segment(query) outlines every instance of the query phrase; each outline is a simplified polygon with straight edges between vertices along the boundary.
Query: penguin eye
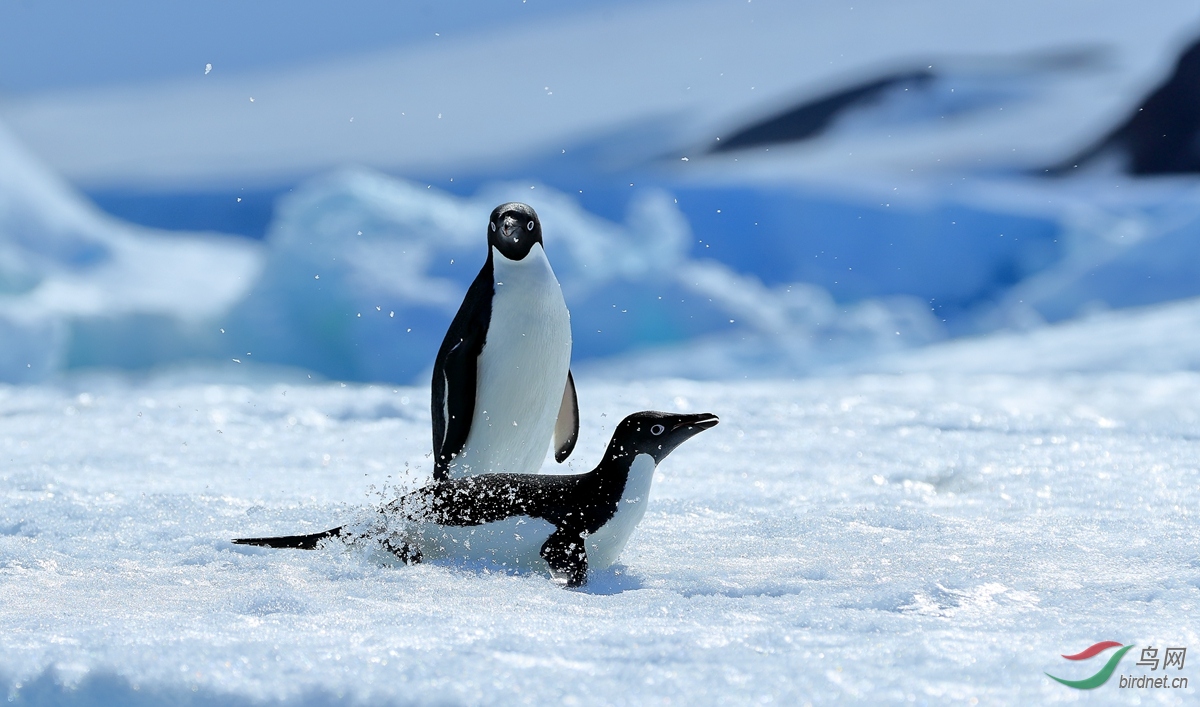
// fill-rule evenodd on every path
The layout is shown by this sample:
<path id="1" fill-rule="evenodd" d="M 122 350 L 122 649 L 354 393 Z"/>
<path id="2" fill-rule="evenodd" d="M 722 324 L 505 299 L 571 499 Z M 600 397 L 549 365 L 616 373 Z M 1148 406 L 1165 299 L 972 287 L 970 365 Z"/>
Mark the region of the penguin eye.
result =
<path id="1" fill-rule="evenodd" d="M 665 431 L 665 427 L 660 424 L 656 424 L 651 427 L 651 433 L 656 436 L 661 435 Z"/>
<path id="2" fill-rule="evenodd" d="M 493 222 L 490 223 L 491 231 L 494 232 L 495 232 L 497 228 L 495 223 Z"/>
<path id="3" fill-rule="evenodd" d="M 527 226 L 527 230 L 532 231 L 534 228 L 535 224 L 536 223 L 532 220 L 528 222 Z"/>

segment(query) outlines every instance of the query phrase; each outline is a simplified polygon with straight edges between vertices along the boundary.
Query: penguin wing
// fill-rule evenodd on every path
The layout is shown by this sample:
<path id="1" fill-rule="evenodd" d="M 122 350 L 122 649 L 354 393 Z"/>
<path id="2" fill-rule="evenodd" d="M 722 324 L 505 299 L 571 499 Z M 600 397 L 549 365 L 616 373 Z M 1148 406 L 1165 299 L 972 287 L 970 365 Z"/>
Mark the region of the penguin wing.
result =
<path id="1" fill-rule="evenodd" d="M 435 360 L 431 389 L 431 404 L 433 443 L 435 459 L 434 478 L 439 481 L 448 478 L 449 463 L 465 448 L 475 408 L 478 359 L 486 340 L 488 322 L 491 316 L 492 278 L 490 258 L 470 287 L 444 338 Z"/>
<path id="2" fill-rule="evenodd" d="M 579 426 L 579 416 L 577 398 L 573 377 L 569 369 L 563 396 L 554 430 L 555 459 L 559 463 L 564 462 L 570 455 L 575 447 L 578 438 Z"/>

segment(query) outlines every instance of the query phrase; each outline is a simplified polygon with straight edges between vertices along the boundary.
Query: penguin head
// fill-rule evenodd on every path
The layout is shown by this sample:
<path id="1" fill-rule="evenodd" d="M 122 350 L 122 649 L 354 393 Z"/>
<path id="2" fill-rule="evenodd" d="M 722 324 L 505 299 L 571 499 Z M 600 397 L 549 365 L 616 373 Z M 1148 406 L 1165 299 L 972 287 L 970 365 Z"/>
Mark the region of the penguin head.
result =
<path id="1" fill-rule="evenodd" d="M 617 426 L 609 446 L 608 456 L 650 454 L 658 464 L 681 444 L 695 435 L 718 424 L 719 419 L 711 413 L 687 414 L 644 411 L 629 415 Z"/>
<path id="2" fill-rule="evenodd" d="M 540 222 L 536 213 L 532 207 L 520 202 L 510 202 L 499 206 L 494 209 L 489 220 L 488 233 L 489 246 L 496 248 L 507 259 L 517 261 L 524 259 L 535 244 L 542 244 L 542 235 Z"/>

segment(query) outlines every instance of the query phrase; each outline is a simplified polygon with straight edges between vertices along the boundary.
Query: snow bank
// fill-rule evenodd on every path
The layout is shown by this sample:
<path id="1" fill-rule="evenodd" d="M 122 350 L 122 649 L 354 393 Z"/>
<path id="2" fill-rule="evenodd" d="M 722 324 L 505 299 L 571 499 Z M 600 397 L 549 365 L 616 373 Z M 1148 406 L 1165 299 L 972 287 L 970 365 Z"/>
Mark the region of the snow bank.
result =
<path id="1" fill-rule="evenodd" d="M 0 477 L 0 689 L 16 704 L 341 704 L 888 703 L 1075 704 L 1080 695 L 1043 675 L 1080 676 L 1058 656 L 1107 639 L 1140 646 L 1194 646 L 1200 642 L 1192 617 L 1200 597 L 1194 510 L 1200 502 L 1196 425 L 1200 419 L 1200 377 L 1172 374 L 877 376 L 737 384 L 670 381 L 612 385 L 581 379 L 582 436 L 571 466 L 589 469 L 616 421 L 637 408 L 713 410 L 723 423 L 678 449 L 658 470 L 647 515 L 617 565 L 580 591 L 562 591 L 540 574 L 510 574 L 485 565 L 384 568 L 342 552 L 282 552 L 232 546 L 231 536 L 327 528 L 381 495 L 383 486 L 412 483 L 429 472 L 426 389 L 389 387 L 177 385 L 0 388 L 0 446 L 7 462 Z M 1114 680 L 1091 696 L 1183 705 L 1197 690 L 1119 691 Z M 1121 672 L 1141 672 L 1127 656 Z"/>
<path id="2" fill-rule="evenodd" d="M 980 373 L 985 372 L 1018 374 L 1025 373 L 1128 371 L 1144 372 L 1200 371 L 1200 299 L 1193 299 L 1111 312 L 1103 311 L 1078 319 L 1020 332 L 1002 332 L 987 336 L 948 341 L 922 350 L 891 353 L 873 360 L 850 363 L 848 369 L 896 372 Z"/>
<path id="3" fill-rule="evenodd" d="M 216 236 L 169 235 L 123 224 L 101 215 L 24 151 L 0 128 L 0 272 L 0 381 L 36 381 L 64 368 L 96 362 L 134 366 L 172 354 L 177 357 L 189 353 L 189 339 L 205 340 L 200 325 L 240 298 L 258 273 L 259 259 L 255 244 Z"/>
<path id="4" fill-rule="evenodd" d="M 1200 182 L 1193 177 L 1138 180 L 1102 175 L 1086 176 L 1065 187 L 1075 193 L 1060 216 L 1064 256 L 1060 261 L 1013 287 L 998 303 L 1009 319 L 1034 317 L 1054 322 L 1109 309 L 1134 307 L 1200 296 L 1200 245 L 1196 245 L 1200 227 Z M 1118 192 L 1127 192 L 1120 198 L 1113 198 Z"/>

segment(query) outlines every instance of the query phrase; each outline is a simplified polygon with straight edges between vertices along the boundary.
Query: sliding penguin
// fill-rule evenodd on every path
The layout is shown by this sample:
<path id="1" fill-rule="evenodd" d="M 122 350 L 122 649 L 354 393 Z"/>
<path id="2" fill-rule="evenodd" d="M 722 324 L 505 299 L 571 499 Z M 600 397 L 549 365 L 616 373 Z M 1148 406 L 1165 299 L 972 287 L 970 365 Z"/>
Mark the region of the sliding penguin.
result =
<path id="1" fill-rule="evenodd" d="M 474 280 L 448 330 L 435 359 L 431 390 L 431 409 L 433 422 L 434 478 L 438 480 L 492 472 L 537 473 L 553 434 L 556 460 L 561 463 L 571 454 L 578 436 L 578 409 L 570 362 L 572 340 L 569 315 L 559 284 L 544 253 L 541 225 L 535 211 L 527 205 L 515 202 L 499 205 L 490 216 L 488 228 L 489 251 L 486 262 Z"/>
<path id="2" fill-rule="evenodd" d="M 553 579 L 572 588 L 586 583 L 588 569 L 601 570 L 614 563 L 645 512 L 654 471 L 659 463 L 681 443 L 719 422 L 713 414 L 684 415 L 647 411 L 628 416 L 617 427 L 599 466 L 587 473 L 570 475 L 488 474 L 435 482 L 400 498 L 361 522 L 310 535 L 282 537 L 236 539 L 233 543 L 280 548 L 312 549 L 325 540 L 348 543 L 374 542 L 408 564 L 427 558 L 485 559 L 515 568 L 549 568 Z"/>

